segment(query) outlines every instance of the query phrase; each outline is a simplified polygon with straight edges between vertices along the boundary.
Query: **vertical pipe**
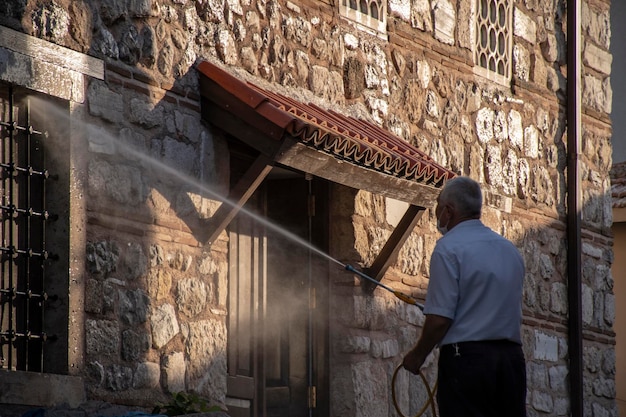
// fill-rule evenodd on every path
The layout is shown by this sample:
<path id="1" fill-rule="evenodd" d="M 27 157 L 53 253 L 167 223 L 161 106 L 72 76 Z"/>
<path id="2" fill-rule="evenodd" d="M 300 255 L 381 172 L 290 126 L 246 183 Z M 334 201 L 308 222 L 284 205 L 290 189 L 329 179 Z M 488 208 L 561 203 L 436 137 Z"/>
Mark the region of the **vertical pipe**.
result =
<path id="1" fill-rule="evenodd" d="M 567 0 L 567 209 L 568 271 L 568 301 L 569 309 L 568 328 L 570 368 L 569 372 L 570 386 L 570 404 L 572 417 L 582 417 L 584 412 L 583 401 L 582 330 L 582 312 L 581 289 L 582 276 L 581 269 L 581 213 L 582 207 L 580 185 L 579 162 L 581 143 L 581 28 L 581 5 L 579 0 Z"/>
<path id="2" fill-rule="evenodd" d="M 9 315 L 8 326 L 8 369 L 11 370 L 14 366 L 15 359 L 13 350 L 16 330 L 14 321 L 15 319 L 14 311 L 15 305 L 14 299 L 15 295 L 14 266 L 14 258 L 15 248 L 14 231 L 15 227 L 14 223 L 14 208 L 15 204 L 14 197 L 14 177 L 15 171 L 14 148 L 14 143 L 16 132 L 16 121 L 14 117 L 14 93 L 11 85 L 9 88 L 9 117 L 8 158 L 8 192 L 9 198 L 7 202 L 9 216 L 8 227 L 8 277 L 9 305 L 8 309 Z"/>

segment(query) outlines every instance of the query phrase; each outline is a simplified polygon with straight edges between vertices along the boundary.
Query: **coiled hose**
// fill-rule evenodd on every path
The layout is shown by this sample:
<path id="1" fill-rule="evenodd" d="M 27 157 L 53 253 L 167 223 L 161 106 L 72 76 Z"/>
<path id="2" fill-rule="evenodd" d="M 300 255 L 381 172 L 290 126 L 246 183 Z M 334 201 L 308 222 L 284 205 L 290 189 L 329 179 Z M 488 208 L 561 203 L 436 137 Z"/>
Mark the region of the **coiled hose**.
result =
<path id="1" fill-rule="evenodd" d="M 414 417 L 421 417 L 427 410 L 429 405 L 431 406 L 432 412 L 433 417 L 437 417 L 435 405 L 435 395 L 438 385 L 437 381 L 432 389 L 425 376 L 420 369 L 419 376 L 421 377 L 423 384 L 427 390 L 428 398 L 420 410 L 416 413 Z M 396 394 L 396 380 L 399 370 L 403 368 L 402 365 L 396 367 L 393 375 L 391 384 L 393 404 L 398 414 L 402 417 L 408 417 L 401 410 L 397 401 Z"/>

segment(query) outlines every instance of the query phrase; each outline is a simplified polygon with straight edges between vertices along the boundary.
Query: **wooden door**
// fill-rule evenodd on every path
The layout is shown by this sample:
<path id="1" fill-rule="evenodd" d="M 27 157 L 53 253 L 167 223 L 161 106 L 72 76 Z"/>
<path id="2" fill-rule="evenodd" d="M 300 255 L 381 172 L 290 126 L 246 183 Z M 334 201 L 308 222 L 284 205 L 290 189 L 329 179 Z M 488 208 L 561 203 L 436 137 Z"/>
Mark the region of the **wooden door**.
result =
<path id="1" fill-rule="evenodd" d="M 312 204 L 312 186 L 303 177 L 268 181 L 255 196 L 254 203 L 273 227 L 240 214 L 230 229 L 229 362 L 229 377 L 228 396 L 237 398 L 238 407 L 228 406 L 232 416 L 300 417 L 327 414 L 326 388 L 327 384 L 327 317 L 325 303 L 320 303 L 320 295 L 326 294 L 328 277 L 327 265 L 317 257 L 312 257 L 309 249 L 281 232 L 285 230 L 305 241 L 316 243 L 316 247 L 325 241 L 327 226 L 322 209 L 312 214 L 312 206 L 324 207 L 319 198 Z"/>

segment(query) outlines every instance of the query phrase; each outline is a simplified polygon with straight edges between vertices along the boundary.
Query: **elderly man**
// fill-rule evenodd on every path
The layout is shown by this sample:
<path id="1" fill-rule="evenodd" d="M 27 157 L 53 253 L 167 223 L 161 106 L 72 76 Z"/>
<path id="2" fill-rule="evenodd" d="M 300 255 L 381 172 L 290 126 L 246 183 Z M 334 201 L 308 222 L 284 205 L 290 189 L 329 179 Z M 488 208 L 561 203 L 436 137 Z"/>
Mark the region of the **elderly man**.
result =
<path id="1" fill-rule="evenodd" d="M 521 345 L 521 310 L 523 282 L 525 271 L 523 260 L 517 248 L 509 241 L 481 223 L 482 193 L 478 183 L 467 177 L 456 177 L 446 183 L 438 198 L 436 210 L 437 226 L 443 236 L 438 241 L 431 257 L 430 278 L 424 311 L 426 318 L 421 336 L 415 347 L 404 357 L 403 366 L 411 372 L 418 373 L 427 356 L 435 346 L 440 345 L 438 371 L 439 386 L 437 398 L 441 417 L 525 417 L 526 380 L 525 361 Z"/>

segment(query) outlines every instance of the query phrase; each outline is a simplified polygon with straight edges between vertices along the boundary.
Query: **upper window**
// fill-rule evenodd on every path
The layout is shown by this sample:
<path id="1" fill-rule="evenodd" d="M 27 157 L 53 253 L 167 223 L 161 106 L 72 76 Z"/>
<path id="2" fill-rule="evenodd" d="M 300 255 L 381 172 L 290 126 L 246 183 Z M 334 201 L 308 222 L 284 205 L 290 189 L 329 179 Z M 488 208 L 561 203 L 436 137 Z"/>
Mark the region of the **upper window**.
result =
<path id="1" fill-rule="evenodd" d="M 512 26 L 513 2 L 509 0 L 477 0 L 476 29 L 476 39 L 474 53 L 475 72 L 491 80 L 504 84 L 508 84 L 511 78 L 512 66 Z"/>
<path id="2" fill-rule="evenodd" d="M 341 0 L 339 4 L 341 16 L 342 15 L 367 28 L 373 29 L 379 33 L 386 33 L 386 0 Z"/>

